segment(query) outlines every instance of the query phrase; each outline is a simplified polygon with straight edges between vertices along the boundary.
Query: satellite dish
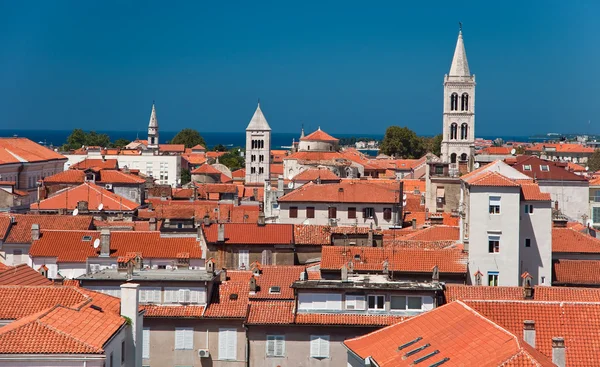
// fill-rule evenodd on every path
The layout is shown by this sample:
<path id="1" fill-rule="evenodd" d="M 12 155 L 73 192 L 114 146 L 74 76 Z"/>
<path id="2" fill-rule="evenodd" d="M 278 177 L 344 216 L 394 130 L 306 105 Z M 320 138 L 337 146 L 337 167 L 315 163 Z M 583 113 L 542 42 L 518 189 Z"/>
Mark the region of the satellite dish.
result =
<path id="1" fill-rule="evenodd" d="M 515 155 L 516 153 L 516 149 L 513 148 L 511 151 L 511 155 Z"/>
<path id="2" fill-rule="evenodd" d="M 93 243 L 93 246 L 95 249 L 99 247 L 100 245 L 100 239 L 95 239 Z"/>
<path id="3" fill-rule="evenodd" d="M 406 201 L 407 197 L 407 195 L 405 194 L 403 194 L 403 201 Z"/>
<path id="4" fill-rule="evenodd" d="M 77 216 L 79 212 L 77 208 L 75 208 L 72 213 L 73 216 Z"/>
<path id="5" fill-rule="evenodd" d="M 309 219 L 307 219 L 303 221 L 302 224 L 303 225 L 309 225 L 310 223 Z"/>
<path id="6" fill-rule="evenodd" d="M 288 188 L 291 189 L 295 188 L 294 187 L 294 183 L 290 181 L 288 184 Z"/>
<path id="7" fill-rule="evenodd" d="M 480 167 L 480 165 L 477 161 L 474 165 L 474 166 L 476 169 Z"/>
<path id="8" fill-rule="evenodd" d="M 291 180 L 292 180 L 294 176 L 293 175 L 291 172 L 288 176 L 288 179 Z"/>
<path id="9" fill-rule="evenodd" d="M 100 212 L 103 208 L 103 203 L 100 203 L 98 206 L 98 209 Z"/>
<path id="10" fill-rule="evenodd" d="M 585 169 L 586 172 L 589 171 L 589 166 L 586 166 Z"/>

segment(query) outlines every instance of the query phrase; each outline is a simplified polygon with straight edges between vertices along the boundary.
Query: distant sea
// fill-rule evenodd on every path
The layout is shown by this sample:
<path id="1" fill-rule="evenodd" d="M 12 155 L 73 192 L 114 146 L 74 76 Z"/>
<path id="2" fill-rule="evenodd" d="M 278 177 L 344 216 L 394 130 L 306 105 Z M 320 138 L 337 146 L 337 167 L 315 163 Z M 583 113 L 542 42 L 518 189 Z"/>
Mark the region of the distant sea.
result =
<path id="1" fill-rule="evenodd" d="M 60 146 L 64 144 L 71 133 L 71 130 L 32 130 L 2 129 L 0 132 L 0 137 L 9 137 L 16 136 L 28 138 L 43 145 L 52 146 Z M 205 140 L 209 150 L 216 145 L 221 144 L 230 147 L 243 147 L 245 144 L 245 132 L 232 132 L 228 133 L 218 132 L 200 132 Z M 299 133 L 272 133 L 271 140 L 272 148 L 276 149 L 291 146 L 293 139 L 297 141 L 299 137 Z M 135 131 L 96 131 L 99 133 L 104 133 L 108 135 L 112 141 L 121 138 L 133 141 L 137 138 L 146 139 L 146 136 Z M 531 137 L 525 136 L 482 136 L 482 138 L 492 140 L 499 137 L 506 141 L 516 141 L 521 142 L 538 141 L 549 138 L 544 136 Z M 383 134 L 351 134 L 345 133 L 341 134 L 331 133 L 335 137 L 341 138 L 345 137 L 370 138 L 375 140 L 379 140 L 383 139 Z M 177 133 L 177 131 L 160 131 L 160 142 L 166 142 L 172 139 Z"/>

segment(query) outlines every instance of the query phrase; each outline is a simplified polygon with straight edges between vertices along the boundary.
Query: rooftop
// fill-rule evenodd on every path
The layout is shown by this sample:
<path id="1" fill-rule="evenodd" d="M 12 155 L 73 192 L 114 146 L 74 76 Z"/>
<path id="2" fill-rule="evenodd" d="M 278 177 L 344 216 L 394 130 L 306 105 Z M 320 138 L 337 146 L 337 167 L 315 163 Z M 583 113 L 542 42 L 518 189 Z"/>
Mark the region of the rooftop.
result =
<path id="1" fill-rule="evenodd" d="M 36 203 L 31 204 L 31 209 L 48 210 L 53 210 L 66 209 L 70 211 L 74 210 L 77 206 L 78 202 L 87 200 L 89 209 L 95 212 L 101 203 L 104 211 L 132 211 L 139 207 L 138 204 L 92 183 L 86 182 L 78 186 L 72 187 L 59 191 L 55 195 Z"/>
<path id="2" fill-rule="evenodd" d="M 255 223 L 224 223 L 224 235 L 226 244 L 270 244 L 289 245 L 293 243 L 293 225 L 289 224 L 268 224 L 261 226 Z M 202 229 L 208 243 L 216 243 L 218 239 L 218 230 L 219 224 L 212 224 L 208 226 L 203 225 Z"/>
<path id="3" fill-rule="evenodd" d="M 66 160 L 67 158 L 60 154 L 38 144 L 26 138 L 11 137 L 9 138 L 0 138 L 0 164 L 34 162 L 38 162 L 56 160 Z"/>
<path id="4" fill-rule="evenodd" d="M 170 281 L 207 282 L 213 280 L 215 275 L 207 273 L 204 269 L 198 270 L 183 269 L 179 268 L 177 270 L 155 269 L 134 270 L 132 278 L 128 277 L 127 272 L 114 269 L 106 269 L 90 274 L 84 274 L 76 279 L 91 281 L 96 280 L 107 281 L 105 280 L 126 281 Z"/>
<path id="5" fill-rule="evenodd" d="M 338 183 L 319 184 L 308 183 L 297 189 L 279 198 L 278 202 L 326 202 L 349 203 L 379 203 L 392 204 L 398 201 L 398 186 L 386 185 L 369 180 L 343 180 Z"/>
<path id="6" fill-rule="evenodd" d="M 312 133 L 301 138 L 299 139 L 302 141 L 318 141 L 333 142 L 337 142 L 338 140 L 339 139 L 333 137 L 320 129 L 320 126 L 317 130 Z"/>

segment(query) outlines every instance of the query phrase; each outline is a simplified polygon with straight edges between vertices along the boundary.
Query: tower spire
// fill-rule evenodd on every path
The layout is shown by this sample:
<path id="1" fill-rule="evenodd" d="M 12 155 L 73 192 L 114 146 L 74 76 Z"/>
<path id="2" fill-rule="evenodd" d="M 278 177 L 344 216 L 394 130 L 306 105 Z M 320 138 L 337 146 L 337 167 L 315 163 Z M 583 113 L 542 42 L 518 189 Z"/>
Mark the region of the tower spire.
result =
<path id="1" fill-rule="evenodd" d="M 459 22 L 459 31 L 458 38 L 452 62 L 449 74 L 450 77 L 454 76 L 463 77 L 467 77 L 471 75 L 469 69 L 462 33 L 462 23 Z"/>
<path id="2" fill-rule="evenodd" d="M 147 147 L 150 149 L 158 149 L 158 140 L 159 136 L 158 129 L 158 123 L 154 101 L 153 101 L 151 114 L 148 127 L 148 142 Z"/>

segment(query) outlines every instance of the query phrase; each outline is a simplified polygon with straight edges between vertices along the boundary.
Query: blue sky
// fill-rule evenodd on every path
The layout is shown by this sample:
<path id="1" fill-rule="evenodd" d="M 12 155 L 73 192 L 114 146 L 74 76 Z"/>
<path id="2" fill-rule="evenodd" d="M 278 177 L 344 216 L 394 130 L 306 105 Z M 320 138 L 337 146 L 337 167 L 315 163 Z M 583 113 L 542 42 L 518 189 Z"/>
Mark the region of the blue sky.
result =
<path id="1" fill-rule="evenodd" d="M 6 1 L 0 1 L 0 128 L 51 129 L 140 130 L 147 126 L 152 100 L 156 100 L 160 129 L 173 130 L 190 127 L 203 131 L 243 131 L 253 113 L 258 99 L 274 132 L 297 132 L 303 122 L 309 131 L 320 126 L 331 133 L 383 133 L 388 125 L 408 126 L 420 134 L 441 133 L 443 75 L 448 72 L 458 32 L 458 21 L 462 21 L 467 54 L 471 71 L 477 75 L 476 135 L 521 135 L 544 132 L 600 133 L 600 21 L 600 1 L 586 1 L 418 2 L 310 1 L 297 2 L 277 1 L 270 2 L 226 1 L 213 2 L 101 1 Z"/>

